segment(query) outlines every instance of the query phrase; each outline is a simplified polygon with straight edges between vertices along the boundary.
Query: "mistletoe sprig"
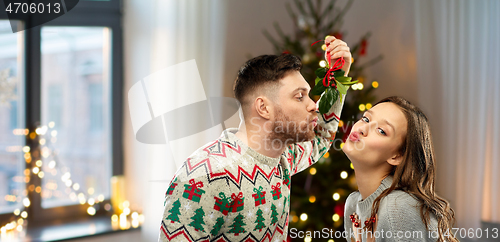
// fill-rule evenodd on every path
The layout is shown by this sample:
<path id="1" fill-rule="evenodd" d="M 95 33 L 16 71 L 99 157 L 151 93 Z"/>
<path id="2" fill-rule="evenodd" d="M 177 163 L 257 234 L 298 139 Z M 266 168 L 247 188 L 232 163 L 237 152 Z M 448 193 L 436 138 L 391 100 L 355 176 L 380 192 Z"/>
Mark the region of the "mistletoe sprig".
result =
<path id="1" fill-rule="evenodd" d="M 341 93 L 345 95 L 350 86 L 358 82 L 358 80 L 352 81 L 351 82 L 352 78 L 344 76 L 345 72 L 341 68 L 343 65 L 343 56 L 335 62 L 335 64 L 330 69 L 329 66 L 322 68 L 318 68 L 315 72 L 316 76 L 315 85 L 311 92 L 314 95 L 320 95 L 324 92 L 325 93 L 321 99 L 319 103 L 319 112 L 322 114 L 326 114 L 330 110 L 333 105 L 339 98 L 342 102 L 342 97 Z M 329 54 L 326 58 L 330 59 Z M 319 81 L 324 80 L 321 82 Z"/>

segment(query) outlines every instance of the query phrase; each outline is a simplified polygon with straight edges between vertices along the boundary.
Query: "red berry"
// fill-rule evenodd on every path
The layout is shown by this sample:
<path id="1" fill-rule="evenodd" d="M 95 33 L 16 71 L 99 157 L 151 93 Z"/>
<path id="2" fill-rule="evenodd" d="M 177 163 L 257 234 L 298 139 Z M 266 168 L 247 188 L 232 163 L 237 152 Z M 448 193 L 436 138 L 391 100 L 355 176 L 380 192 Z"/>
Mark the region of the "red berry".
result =
<path id="1" fill-rule="evenodd" d="M 360 225 L 357 221 L 354 225 L 356 226 L 354 227 L 360 227 Z"/>

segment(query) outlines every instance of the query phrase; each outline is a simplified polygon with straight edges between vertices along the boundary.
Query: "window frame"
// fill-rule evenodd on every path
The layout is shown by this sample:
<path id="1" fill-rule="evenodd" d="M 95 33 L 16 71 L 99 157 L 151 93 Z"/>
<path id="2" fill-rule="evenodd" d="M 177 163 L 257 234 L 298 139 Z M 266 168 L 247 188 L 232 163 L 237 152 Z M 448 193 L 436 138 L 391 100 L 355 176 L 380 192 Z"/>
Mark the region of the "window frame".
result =
<path id="1" fill-rule="evenodd" d="M 111 31 L 111 75 L 110 79 L 111 103 L 111 138 L 112 176 L 124 175 L 122 138 L 123 116 L 123 50 L 122 9 L 121 0 L 97 1 L 81 1 L 69 12 L 45 24 L 25 30 L 24 54 L 25 98 L 25 123 L 30 130 L 34 130 L 36 124 L 41 121 L 41 28 L 47 26 L 62 26 L 75 27 L 79 26 L 90 27 L 108 27 Z M 87 206 L 81 204 L 44 209 L 41 206 L 41 193 L 29 192 L 28 196 L 31 202 L 31 206 L 27 208 L 29 225 L 38 225 L 70 220 L 90 218 L 86 212 Z M 31 172 L 30 182 L 26 184 L 26 190 L 30 185 L 41 186 L 41 179 Z M 12 212 L 5 214 L 0 214 L 0 221 L 7 221 L 13 216 Z M 24 16 L 12 20 L 19 20 L 23 22 L 33 21 L 37 17 L 28 17 Z M 5 11 L 0 11 L 0 20 L 9 20 Z M 27 139 L 25 144 L 34 147 L 33 142 Z M 103 213 L 102 205 L 97 214 Z M 103 203 L 110 202 L 107 198 Z"/>

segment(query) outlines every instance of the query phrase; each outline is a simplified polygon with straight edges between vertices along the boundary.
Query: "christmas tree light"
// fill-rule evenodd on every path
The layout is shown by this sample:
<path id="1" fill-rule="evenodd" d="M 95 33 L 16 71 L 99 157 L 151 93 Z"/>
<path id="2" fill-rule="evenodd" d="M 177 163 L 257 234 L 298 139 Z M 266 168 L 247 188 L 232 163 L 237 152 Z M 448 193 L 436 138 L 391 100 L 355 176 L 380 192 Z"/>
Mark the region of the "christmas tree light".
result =
<path id="1" fill-rule="evenodd" d="M 25 210 L 32 205 L 27 194 L 35 192 L 41 194 L 43 198 L 48 195 L 52 196 L 51 190 L 56 190 L 58 185 L 54 182 L 47 182 L 45 185 L 46 192 L 42 194 L 42 187 L 32 184 L 28 185 L 31 180 L 30 178 L 31 174 L 35 174 L 42 180 L 45 176 L 45 172 L 41 170 L 43 163 L 42 158 L 47 159 L 54 151 L 49 148 L 44 135 L 52 135 L 51 142 L 54 143 L 58 132 L 55 130 L 49 130 L 55 126 L 54 122 L 50 122 L 48 126 L 36 127 L 32 133 L 27 129 L 18 129 L 13 131 L 14 134 L 24 135 L 28 138 L 33 141 L 33 146 L 24 146 L 18 150 L 23 152 L 26 165 L 26 168 L 23 173 L 24 177 L 20 181 L 27 184 L 27 188 L 20 193 L 25 197 L 22 200 L 23 209 L 15 209 L 13 212 L 14 220 L 4 224 L 0 228 L 2 238 L 6 237 L 20 239 L 15 232 L 21 232 L 27 224 L 28 212 Z M 68 188 L 67 192 L 70 199 L 74 201 L 78 199 L 81 205 L 88 203 L 87 214 L 93 217 L 97 212 L 95 204 L 105 201 L 104 195 L 100 194 L 97 198 L 91 197 L 95 191 L 92 187 L 87 190 L 88 195 L 81 192 L 76 195 L 76 192 L 80 190 L 80 185 L 71 179 L 71 173 L 68 171 L 63 173 L 59 178 Z M 136 228 L 144 222 L 144 215 L 134 212 L 136 215 L 129 221 L 127 217 L 132 211 L 129 207 L 130 203 L 126 200 L 124 204 L 127 210 L 120 214 L 120 219 L 118 222 L 118 215 L 111 216 L 112 229 L 129 229 L 131 226 Z M 50 173 L 55 177 L 58 173 L 56 169 L 60 167 L 60 163 L 55 160 L 49 160 L 47 167 L 51 170 Z M 17 201 L 16 196 L 7 194 L 5 198 L 13 202 Z M 107 212 L 118 208 L 114 208 L 108 203 L 103 206 Z M 33 153 L 38 154 L 33 159 Z M 35 160 L 32 164 L 31 160 Z"/>

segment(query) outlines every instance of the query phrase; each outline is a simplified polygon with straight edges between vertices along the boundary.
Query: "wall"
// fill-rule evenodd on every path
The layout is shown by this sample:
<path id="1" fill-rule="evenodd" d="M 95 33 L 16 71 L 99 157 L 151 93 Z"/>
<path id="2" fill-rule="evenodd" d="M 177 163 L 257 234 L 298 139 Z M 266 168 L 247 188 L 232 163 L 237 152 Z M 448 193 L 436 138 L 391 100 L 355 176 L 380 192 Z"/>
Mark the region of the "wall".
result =
<path id="1" fill-rule="evenodd" d="M 384 57 L 382 61 L 366 70 L 366 75 L 370 80 L 375 79 L 380 82 L 380 87 L 375 94 L 380 98 L 392 95 L 399 95 L 405 97 L 414 102 L 418 102 L 417 97 L 415 43 L 415 32 L 413 3 L 409 1 L 387 0 L 370 1 L 366 0 L 355 0 L 353 4 L 345 17 L 342 30 L 346 33 L 344 39 L 348 44 L 357 43 L 363 35 L 369 31 L 373 34 L 369 40 L 366 61 L 382 53 Z M 272 35 L 276 36 L 273 25 L 277 21 L 287 35 L 292 33 L 292 22 L 285 8 L 285 3 L 290 1 L 281 0 L 273 1 L 259 0 L 255 1 L 228 1 L 226 51 L 225 57 L 224 95 L 232 97 L 232 85 L 239 67 L 251 56 L 255 57 L 262 54 L 273 54 L 273 49 L 271 44 L 262 33 L 264 29 L 268 30 Z M 344 6 L 346 1 L 338 1 L 337 6 Z"/>
<path id="2" fill-rule="evenodd" d="M 290 33 L 292 28 L 292 23 L 289 19 L 287 12 L 285 8 L 285 3 L 292 1 L 278 0 L 273 1 L 259 0 L 253 1 L 227 1 L 226 47 L 224 67 L 224 84 L 223 89 L 224 96 L 233 97 L 232 87 L 238 70 L 249 58 L 264 54 L 273 54 L 273 48 L 262 32 L 265 29 L 275 37 L 275 33 L 273 25 L 276 21 L 286 33 Z"/>
<path id="3" fill-rule="evenodd" d="M 371 1 L 369 0 L 356 0 L 345 18 L 344 28 L 348 33 L 345 39 L 348 43 L 359 40 L 361 36 L 370 31 L 372 34 L 368 42 L 367 59 L 373 58 L 380 54 L 385 57 L 382 61 L 366 69 L 366 76 L 375 79 L 380 82 L 380 87 L 377 91 L 376 94 L 379 99 L 392 95 L 402 96 L 414 102 L 418 103 L 417 87 L 415 41 L 414 5 L 412 1 L 384 0 Z"/>

